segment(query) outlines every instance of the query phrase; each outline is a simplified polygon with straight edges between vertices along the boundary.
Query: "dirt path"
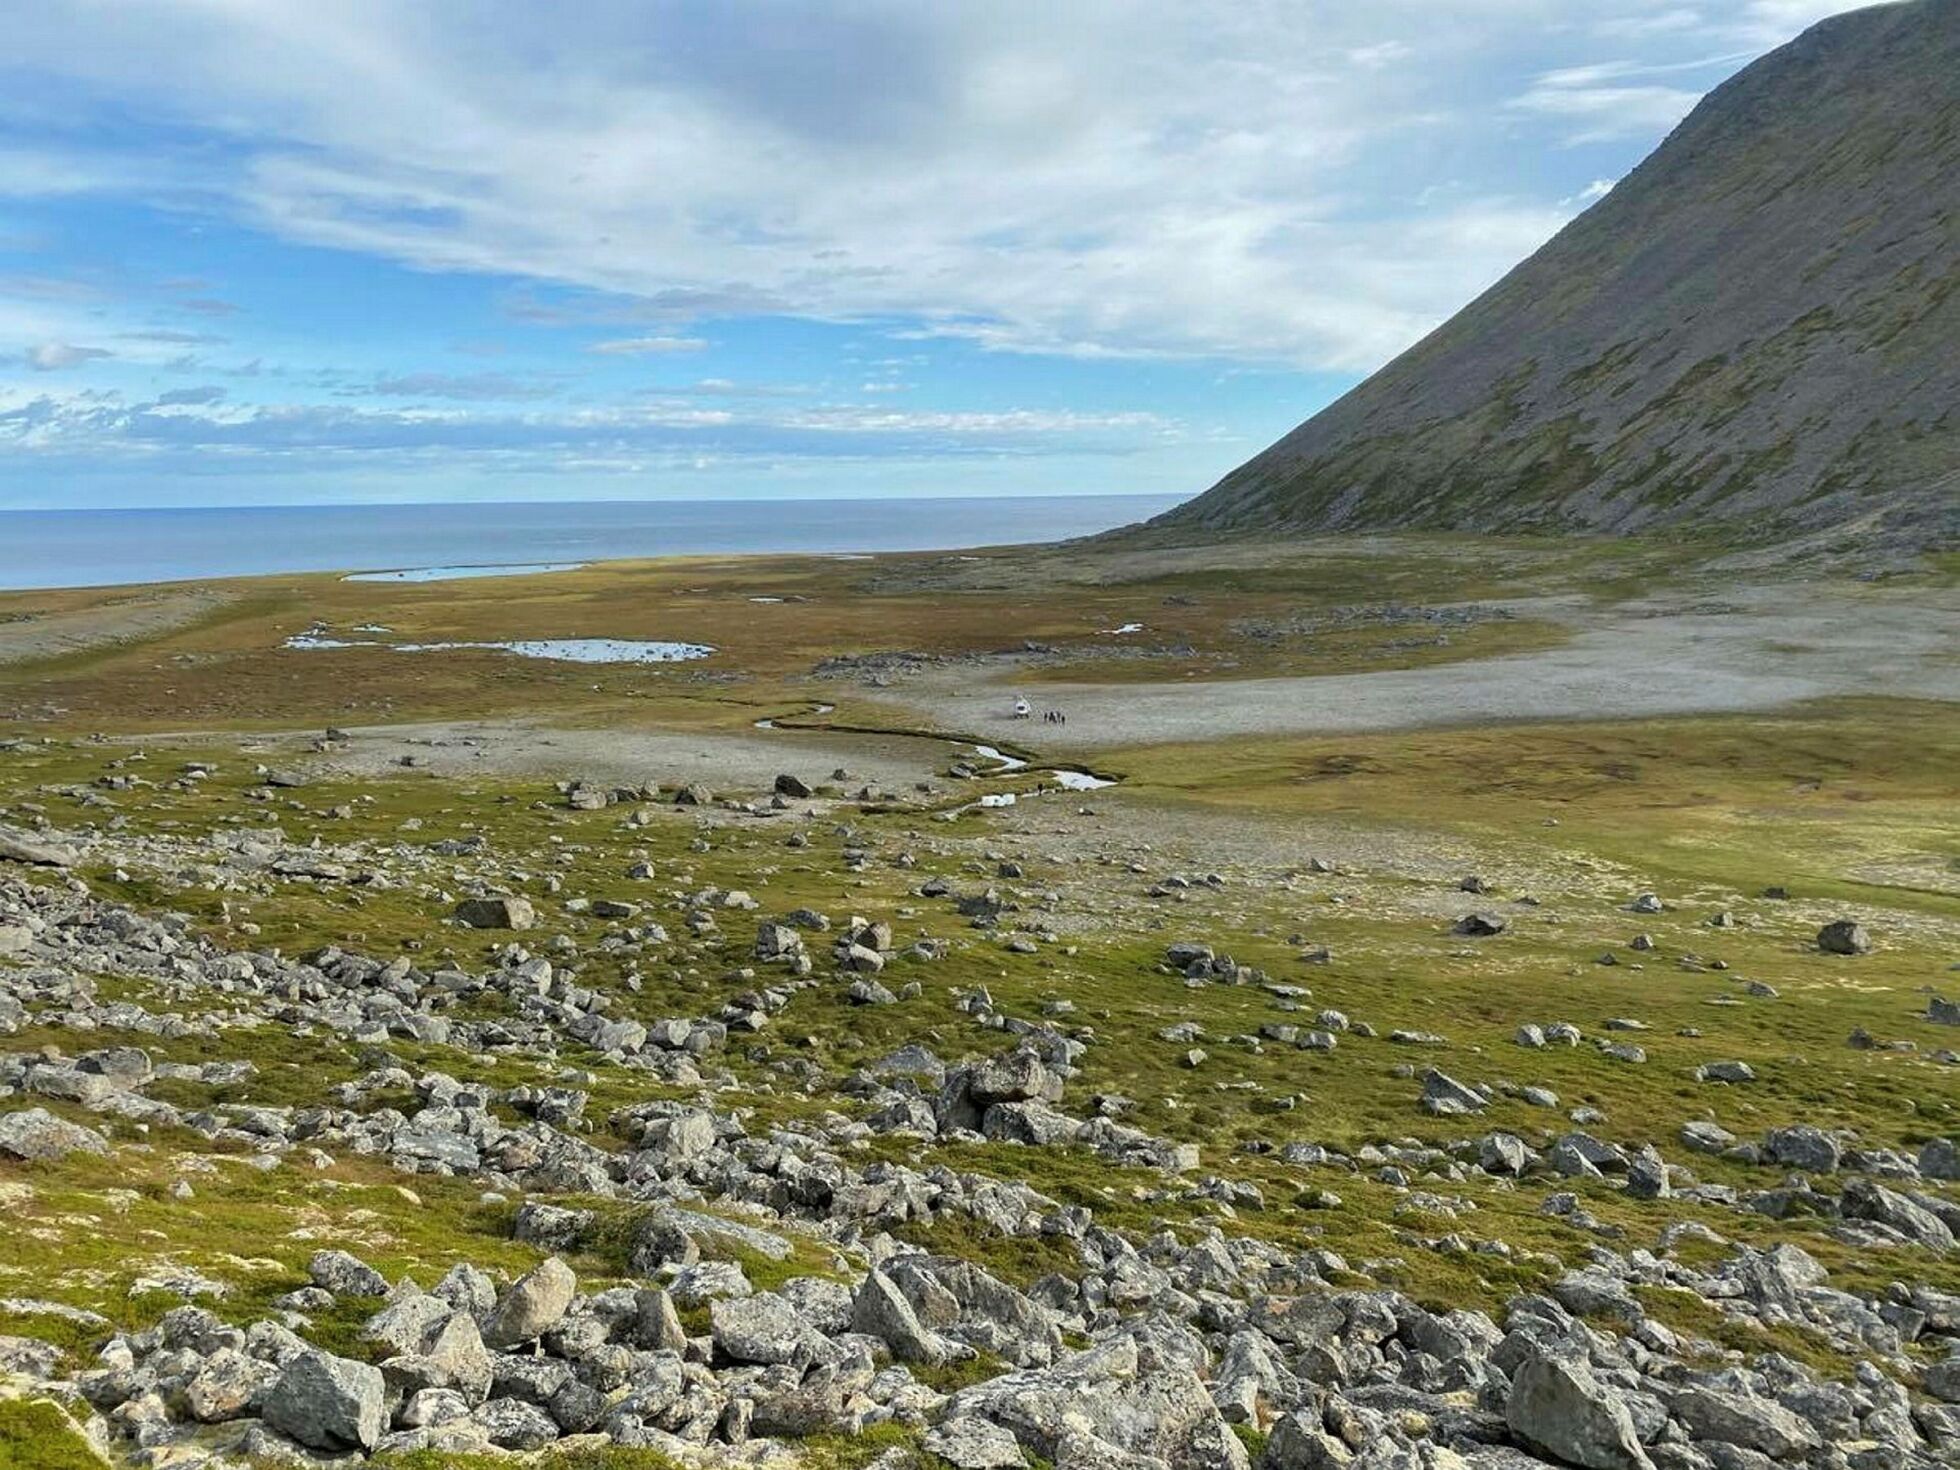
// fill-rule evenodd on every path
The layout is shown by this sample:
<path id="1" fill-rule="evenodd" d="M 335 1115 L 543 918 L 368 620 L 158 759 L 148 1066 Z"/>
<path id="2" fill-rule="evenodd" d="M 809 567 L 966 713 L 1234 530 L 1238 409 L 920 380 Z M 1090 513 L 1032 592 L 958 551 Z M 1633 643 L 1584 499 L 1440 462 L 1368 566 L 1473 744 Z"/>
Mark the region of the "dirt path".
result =
<path id="1" fill-rule="evenodd" d="M 1416 669 L 1328 676 L 1152 685 L 1042 684 L 1038 702 L 1068 713 L 1065 726 L 1010 719 L 1011 671 L 987 682 L 969 670 L 925 675 L 887 691 L 863 691 L 922 713 L 945 728 L 1010 734 L 1052 753 L 1252 735 L 1361 732 L 1530 720 L 1599 719 L 1768 710 L 1826 696 L 1872 695 L 1960 701 L 1960 591 L 1916 589 L 1908 595 L 1832 592 L 1789 584 L 1712 592 L 1706 604 L 1625 604 L 1602 613 L 1576 614 L 1573 641 L 1551 650 Z"/>
<path id="2" fill-rule="evenodd" d="M 233 600 L 232 595 L 214 591 L 193 590 L 134 595 L 95 607 L 27 615 L 18 620 L 0 621 L 0 664 L 52 659 L 97 648 L 146 640 L 184 626 Z"/>

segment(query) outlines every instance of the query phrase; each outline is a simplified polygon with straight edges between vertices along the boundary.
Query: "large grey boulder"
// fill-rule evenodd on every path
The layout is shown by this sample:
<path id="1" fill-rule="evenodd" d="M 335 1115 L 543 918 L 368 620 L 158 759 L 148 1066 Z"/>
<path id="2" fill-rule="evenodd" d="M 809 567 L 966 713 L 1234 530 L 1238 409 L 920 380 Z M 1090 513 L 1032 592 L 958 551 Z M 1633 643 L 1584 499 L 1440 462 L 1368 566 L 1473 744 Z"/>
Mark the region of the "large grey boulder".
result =
<path id="1" fill-rule="evenodd" d="M 395 1354 L 418 1353 L 427 1339 L 455 1312 L 455 1308 L 441 1298 L 416 1291 L 400 1296 L 369 1318 L 361 1330 L 361 1340 L 379 1345 Z"/>
<path id="2" fill-rule="evenodd" d="M 1960 1149 L 1952 1138 L 1929 1139 L 1921 1148 L 1916 1164 L 1922 1176 L 1931 1179 L 1960 1182 Z"/>
<path id="3" fill-rule="evenodd" d="M 786 1299 L 770 1292 L 747 1297 L 716 1300 L 711 1307 L 711 1330 L 717 1353 L 732 1362 L 765 1365 L 810 1363 L 829 1356 L 831 1344 L 805 1320 Z"/>
<path id="4" fill-rule="evenodd" d="M 1860 924 L 1850 919 L 1839 919 L 1826 924 L 1820 930 L 1817 937 L 1818 948 L 1827 953 L 1849 956 L 1863 955 L 1870 952 L 1872 945 L 1869 935 Z"/>
<path id="5" fill-rule="evenodd" d="M 1432 1067 L 1424 1074 L 1421 1104 L 1426 1111 L 1441 1116 L 1459 1115 L 1480 1112 L 1487 1106 L 1487 1100 L 1479 1091 Z"/>
<path id="6" fill-rule="evenodd" d="M 78 1151 L 104 1153 L 109 1149 L 108 1140 L 98 1132 L 52 1115 L 45 1109 L 37 1107 L 0 1115 L 0 1156 L 33 1162 L 52 1161 Z"/>
<path id="7" fill-rule="evenodd" d="M 455 908 L 454 917 L 470 928 L 521 930 L 531 929 L 536 923 L 535 909 L 529 901 L 520 897 L 497 897 L 465 900 Z"/>
<path id="8" fill-rule="evenodd" d="M 851 1324 L 853 1330 L 875 1337 L 886 1343 L 895 1358 L 902 1362 L 932 1364 L 942 1363 L 948 1359 L 948 1344 L 922 1325 L 909 1301 L 882 1271 L 873 1269 L 853 1298 Z"/>
<path id="9" fill-rule="evenodd" d="M 184 1403 L 191 1417 L 199 1423 L 225 1423 L 261 1410 L 268 1394 L 282 1376 L 279 1367 L 225 1346 L 211 1354 L 184 1389 Z"/>
<path id="10" fill-rule="evenodd" d="M 1939 1216 L 1905 1196 L 1867 1179 L 1857 1178 L 1846 1183 L 1839 1205 L 1846 1219 L 1867 1221 L 1884 1226 L 1909 1240 L 1941 1252 L 1952 1249 L 1955 1242 L 1954 1234 Z"/>
<path id="11" fill-rule="evenodd" d="M 557 1324 L 568 1310 L 576 1291 L 576 1276 L 565 1263 L 554 1255 L 512 1284 L 500 1297 L 482 1327 L 482 1341 L 491 1348 L 506 1348 L 531 1340 Z"/>
<path id="12" fill-rule="evenodd" d="M 1834 1172 L 1838 1167 L 1843 1153 L 1836 1138 L 1811 1125 L 1799 1124 L 1771 1130 L 1765 1137 L 1764 1146 L 1769 1159 L 1776 1164 L 1809 1172 Z"/>
<path id="13" fill-rule="evenodd" d="M 1506 1425 L 1523 1446 L 1584 1470 L 1651 1470 L 1651 1463 L 1638 1438 L 1628 1408 L 1618 1395 L 1598 1383 L 1581 1360 L 1558 1356 L 1534 1346 L 1516 1370 L 1506 1408 Z"/>
<path id="14" fill-rule="evenodd" d="M 267 1425 L 312 1448 L 331 1451 L 373 1450 L 385 1427 L 385 1380 L 379 1368 L 313 1349 L 292 1360 L 265 1398 L 263 1416 Z"/>
<path id="15" fill-rule="evenodd" d="M 475 1319 L 465 1312 L 453 1310 L 424 1329 L 415 1340 L 381 1365 L 386 1379 L 406 1396 L 431 1388 L 453 1390 L 471 1405 L 481 1403 L 488 1394 L 496 1365 L 484 1343 Z M 427 1302 L 435 1298 L 416 1298 Z"/>
<path id="16" fill-rule="evenodd" d="M 308 1263 L 308 1274 L 313 1284 L 337 1296 L 356 1296 L 379 1297 L 388 1293 L 389 1283 L 380 1272 L 346 1251 L 335 1249 L 325 1249 L 315 1253 Z"/>
<path id="17" fill-rule="evenodd" d="M 758 927 L 753 953 L 755 959 L 765 963 L 793 959 L 805 953 L 805 945 L 801 934 L 786 923 L 765 922 Z"/>
<path id="18" fill-rule="evenodd" d="M 926 1451 L 958 1470 L 1020 1470 L 1028 1464 L 1024 1453 L 1011 1433 L 987 1420 L 975 1417 L 948 1419 L 928 1432 L 924 1442 Z"/>
<path id="19" fill-rule="evenodd" d="M 1671 1410 L 1697 1441 L 1713 1441 L 1753 1450 L 1777 1460 L 1805 1456 L 1822 1447 L 1822 1438 L 1809 1422 L 1771 1398 L 1698 1386 L 1673 1396 Z"/>
<path id="20" fill-rule="evenodd" d="M 490 1443 L 501 1449 L 522 1452 L 537 1450 L 560 1437 L 559 1425 L 545 1409 L 516 1398 L 500 1398 L 483 1403 L 472 1412 L 472 1421 L 484 1432 Z"/>
<path id="21" fill-rule="evenodd" d="M 1203 1466 L 1212 1470 L 1249 1470 L 1246 1448 L 1220 1414 L 1202 1382 L 1190 1369 L 1163 1367 L 1140 1372 L 1137 1342 L 1128 1337 L 1110 1340 L 1044 1368 L 1009 1373 L 958 1391 L 946 1406 L 944 1421 L 980 1416 L 1008 1430 L 1026 1450 L 1058 1464 L 1127 1463 L 1122 1456 L 1146 1457 L 1174 1466 Z"/>
<path id="22" fill-rule="evenodd" d="M 1038 1100 L 1054 1103 L 1061 1099 L 1064 1082 L 1035 1051 L 1023 1048 L 985 1059 L 972 1068 L 967 1079 L 967 1089 L 973 1101 L 982 1108 L 998 1103 Z"/>
<path id="23" fill-rule="evenodd" d="M 35 838 L 16 829 L 0 827 L 0 859 L 35 866 L 71 867 L 80 860 L 74 849 L 61 844 Z"/>

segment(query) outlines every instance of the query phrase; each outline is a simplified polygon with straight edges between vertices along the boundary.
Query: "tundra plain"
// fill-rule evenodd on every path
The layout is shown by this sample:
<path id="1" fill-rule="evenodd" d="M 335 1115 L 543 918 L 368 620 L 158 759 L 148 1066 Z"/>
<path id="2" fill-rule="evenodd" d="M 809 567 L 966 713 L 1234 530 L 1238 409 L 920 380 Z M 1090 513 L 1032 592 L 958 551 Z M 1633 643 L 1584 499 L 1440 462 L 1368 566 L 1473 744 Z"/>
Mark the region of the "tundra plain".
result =
<path id="1" fill-rule="evenodd" d="M 600 564 L 536 577 L 388 584 L 309 575 L 157 589 L 0 594 L 0 1193 L 12 1222 L 0 1261 L 0 1342 L 23 1387 L 0 1408 L 1 1466 L 365 1456 L 417 1468 L 522 1452 L 572 1464 L 1035 1465 L 1410 1465 L 1911 1466 L 1960 1454 L 1960 1059 L 1960 582 L 1937 560 L 1880 578 L 1764 569 L 1707 544 L 1435 537 Z M 673 640 L 713 651 L 673 663 L 583 663 L 459 645 L 562 639 Z"/>

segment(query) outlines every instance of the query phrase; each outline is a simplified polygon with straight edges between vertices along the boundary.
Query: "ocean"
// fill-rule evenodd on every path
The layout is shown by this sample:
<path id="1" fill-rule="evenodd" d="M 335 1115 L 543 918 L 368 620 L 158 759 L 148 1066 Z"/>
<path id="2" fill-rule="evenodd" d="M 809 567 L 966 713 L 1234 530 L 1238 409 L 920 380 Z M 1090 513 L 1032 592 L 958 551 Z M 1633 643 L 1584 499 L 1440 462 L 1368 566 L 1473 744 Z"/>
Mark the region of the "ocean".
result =
<path id="1" fill-rule="evenodd" d="M 712 553 L 827 553 L 943 549 L 1046 541 L 1090 534 L 1154 515 L 1176 504 L 1179 496 L 1112 496 L 834 500 L 499 503 L 0 512 L 0 589 L 111 585 L 308 571 L 382 571 L 519 563 L 579 563 L 601 559 Z"/>

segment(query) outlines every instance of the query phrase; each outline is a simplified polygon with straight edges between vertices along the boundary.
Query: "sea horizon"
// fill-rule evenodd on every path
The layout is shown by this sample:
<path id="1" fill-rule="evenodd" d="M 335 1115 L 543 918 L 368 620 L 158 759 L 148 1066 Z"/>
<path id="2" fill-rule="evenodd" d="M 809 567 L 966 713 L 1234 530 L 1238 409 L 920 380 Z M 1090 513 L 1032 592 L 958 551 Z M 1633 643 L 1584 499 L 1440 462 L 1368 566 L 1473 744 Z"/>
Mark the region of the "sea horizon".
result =
<path id="1" fill-rule="evenodd" d="M 0 510 L 0 590 L 49 590 L 302 573 L 398 571 L 430 566 L 481 566 L 577 562 L 704 554 L 823 554 L 947 550 L 1070 539 L 1146 519 L 1184 499 L 1177 495 L 1085 494 L 1066 496 L 760 499 L 737 501 L 514 501 Z"/>

